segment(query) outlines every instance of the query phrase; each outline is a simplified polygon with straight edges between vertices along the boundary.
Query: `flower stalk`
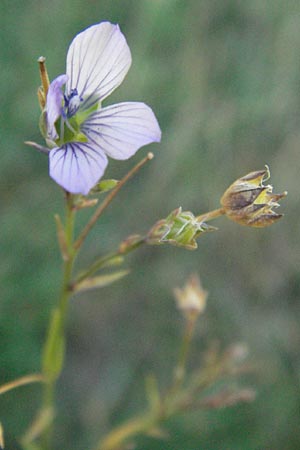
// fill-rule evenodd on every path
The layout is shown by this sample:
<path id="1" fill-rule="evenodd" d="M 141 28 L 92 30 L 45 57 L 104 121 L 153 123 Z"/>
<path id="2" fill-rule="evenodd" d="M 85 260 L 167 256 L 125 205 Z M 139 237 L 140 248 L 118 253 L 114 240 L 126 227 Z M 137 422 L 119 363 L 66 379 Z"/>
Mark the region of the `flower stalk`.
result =
<path id="1" fill-rule="evenodd" d="M 209 221 L 219 217 L 226 214 L 224 208 L 219 208 L 202 214 L 198 216 L 197 215 L 197 220 L 200 221 Z"/>

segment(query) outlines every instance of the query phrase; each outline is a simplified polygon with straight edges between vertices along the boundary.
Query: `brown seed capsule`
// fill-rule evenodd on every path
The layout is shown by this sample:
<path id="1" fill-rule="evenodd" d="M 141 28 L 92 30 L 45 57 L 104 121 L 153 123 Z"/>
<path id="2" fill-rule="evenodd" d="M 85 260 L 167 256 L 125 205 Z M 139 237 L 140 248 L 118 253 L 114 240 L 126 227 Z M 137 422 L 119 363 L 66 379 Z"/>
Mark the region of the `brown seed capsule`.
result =
<path id="1" fill-rule="evenodd" d="M 282 214 L 278 214 L 271 209 L 279 207 L 278 200 L 286 196 L 287 192 L 280 194 L 272 194 L 273 188 L 270 184 L 266 186 L 262 183 L 270 178 L 270 173 L 268 167 L 264 170 L 252 172 L 237 180 L 226 190 L 221 199 L 221 204 L 228 218 L 240 224 L 255 227 L 263 227 L 271 225 L 282 217 Z"/>

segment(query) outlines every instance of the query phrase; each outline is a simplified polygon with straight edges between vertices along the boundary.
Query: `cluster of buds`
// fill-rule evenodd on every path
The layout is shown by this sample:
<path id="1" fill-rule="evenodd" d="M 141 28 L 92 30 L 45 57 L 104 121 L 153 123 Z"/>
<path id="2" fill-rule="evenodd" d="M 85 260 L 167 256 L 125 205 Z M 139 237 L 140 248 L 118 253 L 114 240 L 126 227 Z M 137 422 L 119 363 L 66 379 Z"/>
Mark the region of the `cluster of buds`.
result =
<path id="1" fill-rule="evenodd" d="M 271 225 L 282 217 L 282 214 L 278 214 L 271 209 L 279 207 L 278 200 L 286 196 L 287 192 L 280 194 L 272 194 L 273 188 L 271 185 L 265 185 L 262 183 L 270 178 L 270 173 L 267 165 L 265 170 L 251 172 L 245 176 L 237 180 L 226 190 L 221 199 L 221 204 L 225 213 L 229 219 L 243 225 L 255 227 L 265 227 Z"/>
<path id="2" fill-rule="evenodd" d="M 197 248 L 196 238 L 202 233 L 215 230 L 215 228 L 208 225 L 194 216 L 193 212 L 187 211 L 182 211 L 181 206 L 168 215 L 168 217 L 159 221 L 152 227 L 147 236 L 147 244 L 160 244 L 167 243 L 193 250 Z"/>

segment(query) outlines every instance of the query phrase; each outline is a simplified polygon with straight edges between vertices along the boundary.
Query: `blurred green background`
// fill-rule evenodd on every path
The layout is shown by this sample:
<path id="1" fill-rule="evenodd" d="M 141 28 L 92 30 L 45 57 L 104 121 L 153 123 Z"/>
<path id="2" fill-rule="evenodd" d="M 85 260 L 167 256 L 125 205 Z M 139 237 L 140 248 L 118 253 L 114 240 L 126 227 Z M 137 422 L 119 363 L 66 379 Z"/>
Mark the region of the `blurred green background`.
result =
<path id="1" fill-rule="evenodd" d="M 60 277 L 60 261 L 56 241 L 53 214 L 63 210 L 63 197 L 60 189 L 48 176 L 47 158 L 24 145 L 25 140 L 42 141 L 38 129 L 39 108 L 35 97 L 39 79 L 36 60 L 41 55 L 46 56 L 50 78 L 65 72 L 65 53 L 74 35 L 91 24 L 105 20 L 120 24 L 132 51 L 133 64 L 124 82 L 105 104 L 130 100 L 144 101 L 154 109 L 163 131 L 162 143 L 142 150 L 129 162 L 111 161 L 105 177 L 119 178 L 150 149 L 157 156 L 123 190 L 90 236 L 78 265 L 83 267 L 92 259 L 113 248 L 129 234 L 145 232 L 154 222 L 178 206 L 199 213 L 218 207 L 219 197 L 228 185 L 238 177 L 269 164 L 275 192 L 290 191 L 280 210 L 286 216 L 273 227 L 258 230 L 239 226 L 222 218 L 214 223 L 220 230 L 200 237 L 198 250 L 193 252 L 167 246 L 144 248 L 131 255 L 125 263 L 132 271 L 124 280 L 102 290 L 73 298 L 70 310 L 66 367 L 59 384 L 56 449 L 88 449 L 112 426 L 144 407 L 144 376 L 153 370 L 158 376 L 162 387 L 167 385 L 176 356 L 182 323 L 174 304 L 172 289 L 183 284 L 192 271 L 199 274 L 206 289 L 210 292 L 206 314 L 200 321 L 193 348 L 192 366 L 200 365 L 202 352 L 211 340 L 218 340 L 223 348 L 234 342 L 246 342 L 258 374 L 252 382 L 258 393 L 255 402 L 219 411 L 193 413 L 169 423 L 170 439 L 166 441 L 147 438 L 138 441 L 138 448 L 145 450 L 263 450 L 300 449 L 300 372 L 299 245 L 300 101 L 300 3 L 290 0 L 102 0 L 22 0 L 1 0 L 1 41 L 1 228 L 0 383 L 38 370 L 42 344 L 49 314 L 58 294 Z M 30 423 L 39 404 L 40 386 L 32 385 L 0 396 L 0 419 L 5 429 L 7 449 L 18 449 L 17 439 Z M 80 222 L 87 220 L 88 212 L 82 212 Z"/>

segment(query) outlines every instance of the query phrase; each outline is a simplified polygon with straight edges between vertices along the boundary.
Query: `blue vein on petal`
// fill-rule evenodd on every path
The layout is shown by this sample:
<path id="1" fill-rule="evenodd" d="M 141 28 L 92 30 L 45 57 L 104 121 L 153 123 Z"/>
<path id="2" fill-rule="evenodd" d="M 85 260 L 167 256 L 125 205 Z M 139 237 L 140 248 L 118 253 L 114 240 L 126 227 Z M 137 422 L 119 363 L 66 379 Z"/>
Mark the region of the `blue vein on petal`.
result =
<path id="1" fill-rule="evenodd" d="M 124 125 L 118 126 L 116 123 L 112 126 L 108 124 L 102 123 L 97 123 L 93 122 L 90 127 L 89 124 L 81 129 L 89 138 L 91 141 L 91 132 L 104 138 L 104 136 L 108 137 L 112 139 L 121 143 L 128 142 L 126 143 L 133 144 L 132 140 L 129 139 L 132 138 L 136 141 L 135 137 L 142 137 L 151 139 L 154 139 L 153 134 L 145 133 L 147 132 L 125 130 Z M 121 133 L 125 138 L 119 138 L 113 135 L 116 132 Z M 141 128 L 149 131 L 149 127 L 144 127 L 141 125 L 137 125 Z M 112 134 L 110 134 L 104 131 L 104 128 L 111 130 Z M 95 129 L 95 126 L 100 127 L 97 129 Z M 127 137 L 127 141 L 125 140 Z"/>
<path id="2" fill-rule="evenodd" d="M 88 101 L 95 93 L 99 88 L 101 86 L 102 90 L 106 85 L 110 86 L 110 88 L 104 93 L 95 101 L 92 102 L 94 103 L 89 104 L 87 108 L 91 107 L 97 101 L 101 100 L 106 97 L 114 90 L 115 86 L 116 85 L 111 86 L 113 81 L 119 77 L 119 76 L 124 70 L 128 64 L 126 60 L 123 65 L 120 69 L 115 75 L 114 77 L 109 79 L 109 80 L 105 85 L 104 83 L 105 81 L 110 75 L 115 68 L 116 64 L 115 64 L 117 60 L 117 65 L 120 65 L 121 61 L 120 59 L 120 55 L 122 54 L 124 48 L 124 44 L 123 42 L 121 48 L 118 53 L 114 58 L 114 63 L 111 68 L 101 80 L 98 84 L 94 91 L 93 91 L 85 101 L 87 103 Z M 102 63 L 105 65 L 112 57 L 111 53 L 106 59 L 106 61 Z M 93 79 L 92 81 L 94 81 L 98 74 L 96 74 Z M 86 87 L 87 83 L 86 82 L 82 93 Z M 91 72 L 90 76 L 93 73 Z"/>
<path id="3" fill-rule="evenodd" d="M 112 82 L 119 77 L 120 73 L 122 73 L 128 64 L 127 59 L 126 61 L 119 71 L 109 82 L 102 86 L 103 83 L 112 72 L 113 66 L 99 82 L 97 86 L 91 94 L 85 99 L 81 105 L 81 109 L 85 110 L 90 108 L 96 103 L 106 97 L 114 90 L 114 86 L 111 86 Z M 93 71 L 96 66 L 98 61 L 107 49 L 112 38 L 116 31 L 119 31 L 119 27 L 116 25 L 112 30 L 103 49 L 101 53 L 96 60 L 94 67 L 90 70 L 84 86 L 80 93 L 80 97 L 84 97 L 84 93 L 93 73 Z M 110 86 L 108 90 L 99 97 L 94 99 L 92 102 L 88 102 L 94 95 L 101 85 L 102 88 L 108 85 Z M 72 50 L 71 63 L 71 72 L 70 89 L 74 89 L 73 85 L 74 59 L 74 46 Z M 91 42 L 95 35 L 94 31 L 89 39 L 89 41 L 86 46 L 86 51 L 81 62 L 81 68 L 83 64 L 89 51 L 88 46 Z M 117 55 L 114 59 L 114 63 L 119 60 L 122 53 L 124 49 L 125 44 L 125 40 L 124 40 L 119 51 Z M 79 52 L 79 60 L 81 57 L 83 43 L 83 39 L 80 43 Z M 77 80 L 75 85 L 76 89 L 78 86 L 80 74 L 80 70 L 78 71 Z M 109 53 L 103 66 L 112 57 Z M 96 78 L 100 74 L 95 74 L 92 81 Z M 130 52 L 128 49 L 129 54 L 130 56 Z M 94 54 L 97 52 L 95 50 Z"/>
<path id="4" fill-rule="evenodd" d="M 96 30 L 90 35 L 88 42 L 84 45 L 86 45 L 86 50 L 82 60 L 81 61 L 82 47 L 84 42 L 83 38 L 80 42 L 79 47 L 79 59 L 82 67 L 89 51 L 89 46 L 91 42 L 94 38 L 95 34 L 98 30 Z M 106 50 L 108 45 L 111 40 L 112 36 L 115 32 L 117 28 L 113 28 L 101 53 L 95 60 L 96 60 L 94 67 L 96 67 L 98 61 Z M 74 88 L 73 80 L 74 64 L 74 50 L 75 44 L 72 49 L 71 66 L 71 74 L 70 89 Z M 93 69 L 91 69 L 87 78 L 84 86 L 82 90 L 79 95 L 82 97 L 89 81 L 92 73 Z M 86 101 L 97 91 L 102 82 L 102 79 L 98 84 L 96 88 L 91 95 L 89 95 L 88 99 L 84 99 L 82 106 L 82 108 L 87 109 L 85 106 Z M 76 89 L 78 86 L 80 75 L 80 68 L 79 68 L 75 85 Z M 97 99 L 93 104 L 102 99 L 101 98 Z M 94 56 L 97 50 L 96 45 L 95 47 Z M 111 56 L 109 55 L 107 59 Z"/>
<path id="5" fill-rule="evenodd" d="M 105 45 L 102 50 L 100 56 L 99 54 L 97 58 L 93 58 L 95 59 L 94 67 L 89 70 L 89 74 L 87 78 L 84 86 L 81 93 L 82 95 L 86 89 L 87 84 L 90 82 L 90 78 L 94 70 L 102 56 L 107 50 L 107 48 L 112 39 L 113 35 L 114 35 L 116 30 L 116 26 L 113 27 L 111 31 L 109 36 L 108 37 Z M 112 55 L 108 55 L 105 62 L 104 60 L 102 64 L 104 68 L 107 61 L 111 56 Z M 102 79 L 98 84 L 96 90 L 100 87 L 98 86 L 102 83 Z M 97 50 L 95 46 L 94 57 L 95 55 Z M 88 52 L 89 51 L 87 51 L 84 57 L 85 58 Z M 96 75 L 93 79 L 97 78 L 97 73 Z"/>
<path id="6" fill-rule="evenodd" d="M 68 152 L 72 151 L 72 162 L 74 158 L 77 162 L 77 169 L 79 173 L 80 171 L 78 163 L 78 157 L 76 153 L 78 150 L 83 154 L 88 164 L 91 165 L 91 160 L 96 163 L 98 167 L 103 168 L 99 165 L 99 161 L 90 153 L 82 148 L 85 147 L 93 153 L 100 155 L 105 158 L 105 155 L 103 155 L 101 149 L 100 152 L 96 150 L 91 146 L 86 143 L 76 144 L 78 143 L 70 143 L 58 148 L 53 150 L 55 154 L 61 152 L 61 155 L 54 165 L 53 169 L 61 162 L 61 158 L 65 160 Z M 64 167 L 65 162 L 64 162 L 61 169 L 61 173 L 63 173 Z M 73 164 L 70 164 L 70 168 L 71 166 Z"/>

